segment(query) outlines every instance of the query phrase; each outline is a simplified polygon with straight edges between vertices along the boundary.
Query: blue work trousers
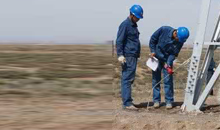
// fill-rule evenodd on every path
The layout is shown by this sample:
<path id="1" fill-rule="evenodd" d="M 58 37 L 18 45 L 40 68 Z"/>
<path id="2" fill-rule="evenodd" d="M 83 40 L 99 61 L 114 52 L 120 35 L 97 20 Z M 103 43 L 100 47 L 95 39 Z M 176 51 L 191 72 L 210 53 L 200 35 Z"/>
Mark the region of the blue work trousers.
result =
<path id="1" fill-rule="evenodd" d="M 126 59 L 126 63 L 122 64 L 122 70 L 121 87 L 121 94 L 123 105 L 123 107 L 130 106 L 132 105 L 132 102 L 133 100 L 131 96 L 132 90 L 131 85 L 133 84 L 135 77 L 137 62 L 137 58 L 135 57 L 125 57 Z"/>
<path id="2" fill-rule="evenodd" d="M 163 75 L 165 79 L 163 80 L 164 84 L 165 98 L 166 105 L 167 104 L 173 103 L 174 99 L 174 95 L 173 80 L 173 75 L 169 75 L 169 74 L 165 68 L 164 67 L 164 63 L 162 62 L 160 62 L 158 67 L 156 71 L 152 71 L 152 79 L 153 95 L 153 102 L 156 103 L 156 102 L 160 103 L 161 101 L 161 95 L 160 91 L 161 87 L 160 84 L 157 83 L 161 81 L 161 72 L 163 72 Z"/>

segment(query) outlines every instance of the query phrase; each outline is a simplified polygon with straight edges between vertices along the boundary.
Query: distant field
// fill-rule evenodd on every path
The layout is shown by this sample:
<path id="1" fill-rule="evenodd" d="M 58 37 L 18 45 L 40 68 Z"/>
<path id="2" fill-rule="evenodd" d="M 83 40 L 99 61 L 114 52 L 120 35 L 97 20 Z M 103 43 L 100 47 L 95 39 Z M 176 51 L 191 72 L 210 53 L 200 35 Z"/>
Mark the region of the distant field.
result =
<path id="1" fill-rule="evenodd" d="M 91 128 L 102 129 L 104 128 L 109 129 L 111 125 L 111 113 L 112 107 L 109 105 L 111 101 L 112 91 L 111 82 L 112 84 L 112 67 L 111 46 L 105 45 L 0 45 L 0 99 L 1 109 L 0 130 L 10 130 L 15 129 L 30 130 L 32 129 L 37 130 L 46 129 L 61 130 L 84 129 Z"/>

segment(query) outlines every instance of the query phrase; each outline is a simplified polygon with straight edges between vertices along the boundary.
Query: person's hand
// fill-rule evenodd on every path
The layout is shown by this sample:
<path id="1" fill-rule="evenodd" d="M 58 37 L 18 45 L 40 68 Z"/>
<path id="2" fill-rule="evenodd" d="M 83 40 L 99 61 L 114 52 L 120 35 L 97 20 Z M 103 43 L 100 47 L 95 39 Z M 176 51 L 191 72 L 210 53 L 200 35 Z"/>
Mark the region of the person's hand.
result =
<path id="1" fill-rule="evenodd" d="M 152 58 L 156 56 L 156 54 L 155 53 L 151 53 L 150 56 Z"/>
<path id="2" fill-rule="evenodd" d="M 164 68 L 168 68 L 169 67 L 165 62 L 164 67 Z"/>
<path id="3" fill-rule="evenodd" d="M 170 67 L 168 67 L 166 68 L 168 73 L 171 75 L 174 73 L 172 68 Z"/>
<path id="4" fill-rule="evenodd" d="M 123 64 L 126 63 L 126 60 L 124 56 L 119 56 L 118 59 L 119 62 Z"/>
<path id="5" fill-rule="evenodd" d="M 174 73 L 172 67 L 168 65 L 165 63 L 164 66 L 165 69 L 167 70 L 168 74 L 172 75 Z"/>

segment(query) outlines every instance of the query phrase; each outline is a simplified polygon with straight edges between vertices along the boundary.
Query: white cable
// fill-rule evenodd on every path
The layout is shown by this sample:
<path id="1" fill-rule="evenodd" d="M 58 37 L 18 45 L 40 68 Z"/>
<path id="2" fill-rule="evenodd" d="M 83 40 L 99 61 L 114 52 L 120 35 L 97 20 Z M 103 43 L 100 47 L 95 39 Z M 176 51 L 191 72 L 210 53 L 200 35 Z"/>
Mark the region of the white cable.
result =
<path id="1" fill-rule="evenodd" d="M 159 84 L 165 79 L 170 76 L 169 75 L 168 73 L 168 75 L 160 80 L 156 85 L 152 87 L 152 91 L 150 92 L 150 96 L 151 96 L 153 91 L 155 87 Z M 184 65 L 188 63 L 189 63 L 191 58 L 190 58 L 185 61 L 177 68 L 172 72 L 174 72 L 180 68 Z M 149 104 L 149 100 L 147 103 L 147 109 L 148 111 Z"/>

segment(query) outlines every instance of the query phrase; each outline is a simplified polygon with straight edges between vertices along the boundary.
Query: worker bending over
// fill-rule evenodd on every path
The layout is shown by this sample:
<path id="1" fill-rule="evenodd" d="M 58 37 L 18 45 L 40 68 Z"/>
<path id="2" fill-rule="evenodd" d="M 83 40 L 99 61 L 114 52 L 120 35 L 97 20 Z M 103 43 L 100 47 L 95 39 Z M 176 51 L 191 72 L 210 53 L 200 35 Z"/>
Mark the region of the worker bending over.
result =
<path id="1" fill-rule="evenodd" d="M 166 107 L 167 109 L 171 109 L 173 105 L 171 104 L 174 102 L 174 98 L 173 77 L 173 62 L 178 55 L 184 43 L 185 43 L 189 36 L 189 30 L 185 27 L 180 27 L 177 29 L 175 29 L 169 26 L 161 26 L 156 32 L 155 31 L 151 37 L 149 44 L 151 52 L 151 57 L 156 57 L 159 61 L 159 65 L 156 71 L 152 71 L 152 76 L 153 96 L 154 108 L 159 108 L 160 106 L 161 101 L 160 84 L 156 84 L 161 81 L 161 71 L 163 71 L 163 76 L 167 78 L 164 79 L 164 85 L 165 97 Z"/>

